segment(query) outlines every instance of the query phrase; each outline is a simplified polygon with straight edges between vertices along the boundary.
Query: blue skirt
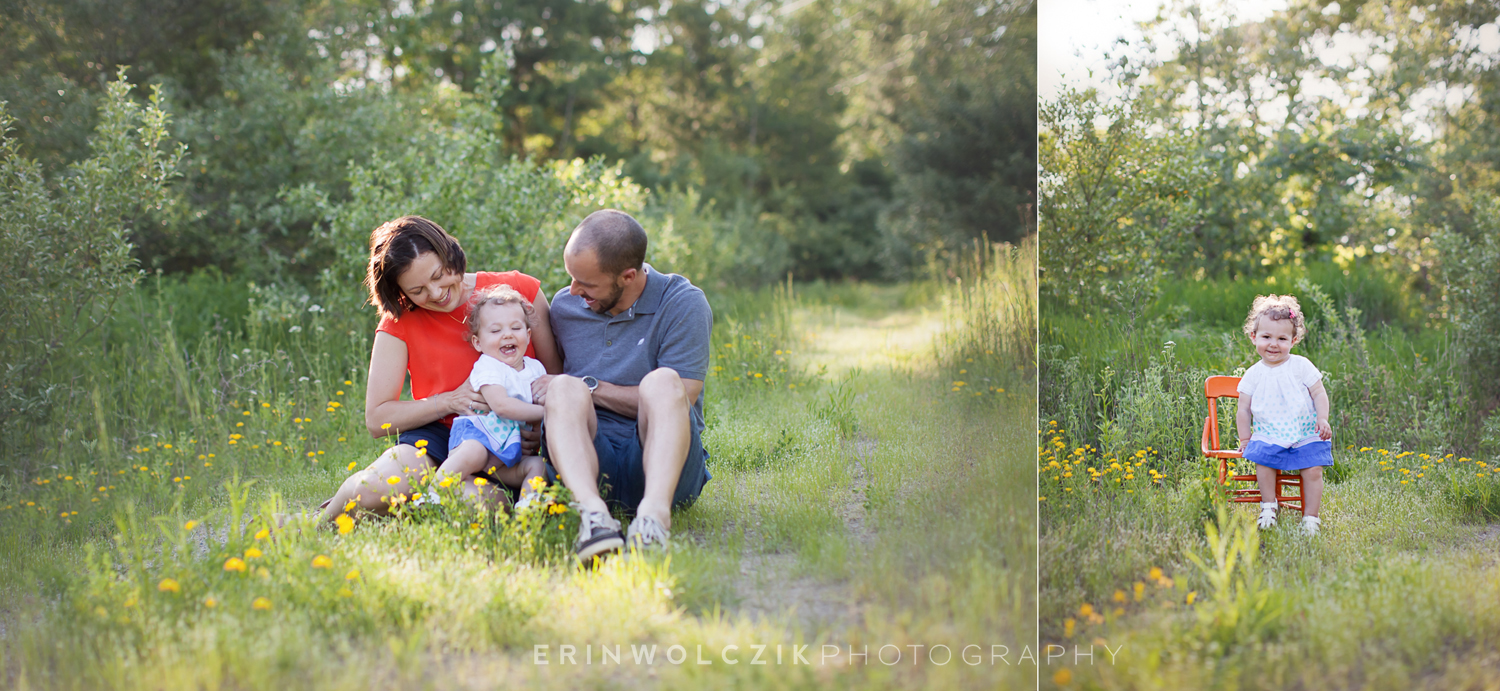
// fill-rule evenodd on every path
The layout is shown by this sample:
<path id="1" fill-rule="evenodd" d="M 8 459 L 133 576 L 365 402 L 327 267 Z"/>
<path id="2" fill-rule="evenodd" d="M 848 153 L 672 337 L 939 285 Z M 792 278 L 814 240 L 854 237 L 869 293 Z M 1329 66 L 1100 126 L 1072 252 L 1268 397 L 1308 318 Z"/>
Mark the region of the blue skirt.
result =
<path id="1" fill-rule="evenodd" d="M 1242 457 L 1257 464 L 1278 470 L 1299 470 L 1312 467 L 1333 465 L 1331 441 L 1316 441 L 1297 447 L 1289 448 L 1251 439 L 1242 450 Z"/>
<path id="2" fill-rule="evenodd" d="M 496 458 L 507 467 L 514 467 L 522 457 L 519 435 L 513 435 L 508 439 L 499 443 L 471 420 L 464 417 L 455 418 L 449 437 L 447 450 L 449 454 L 466 440 L 476 440 Z"/>

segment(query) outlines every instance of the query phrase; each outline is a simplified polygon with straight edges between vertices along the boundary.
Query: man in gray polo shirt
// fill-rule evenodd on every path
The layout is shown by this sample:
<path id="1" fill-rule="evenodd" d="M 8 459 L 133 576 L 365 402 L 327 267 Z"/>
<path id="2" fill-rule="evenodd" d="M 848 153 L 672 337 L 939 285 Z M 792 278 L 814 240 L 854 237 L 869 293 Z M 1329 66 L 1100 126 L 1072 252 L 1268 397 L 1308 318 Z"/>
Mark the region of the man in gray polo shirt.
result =
<path id="1" fill-rule="evenodd" d="M 563 374 L 539 378 L 533 385 L 533 400 L 545 408 L 544 452 L 556 473 L 578 501 L 582 522 L 576 550 L 582 560 L 622 547 L 626 539 L 642 547 L 665 546 L 670 536 L 671 509 L 691 505 L 709 478 L 700 437 L 703 426 L 703 387 L 710 361 L 711 310 L 701 290 L 679 275 L 659 273 L 644 263 L 648 237 L 637 221 L 621 211 L 605 210 L 590 215 L 573 232 L 564 251 L 565 267 L 572 279 L 570 286 L 557 292 L 551 303 L 550 321 L 563 361 Z M 618 523 L 609 514 L 610 503 L 635 514 L 624 540 Z"/>

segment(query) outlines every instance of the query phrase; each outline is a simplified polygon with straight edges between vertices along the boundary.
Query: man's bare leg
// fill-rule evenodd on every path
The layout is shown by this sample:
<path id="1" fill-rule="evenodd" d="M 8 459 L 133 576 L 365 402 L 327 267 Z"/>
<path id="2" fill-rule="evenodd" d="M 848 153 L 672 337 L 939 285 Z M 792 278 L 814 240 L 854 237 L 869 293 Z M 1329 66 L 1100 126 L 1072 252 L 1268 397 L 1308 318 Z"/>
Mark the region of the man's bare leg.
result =
<path id="1" fill-rule="evenodd" d="M 669 529 L 671 525 L 671 504 L 691 443 L 691 421 L 685 389 L 677 372 L 668 368 L 659 368 L 646 376 L 639 385 L 638 428 L 642 441 L 642 461 L 646 484 L 642 500 L 636 512 L 637 516 L 650 516 Z"/>
<path id="2" fill-rule="evenodd" d="M 591 393 L 581 379 L 569 376 L 559 376 L 550 382 L 545 400 L 546 438 L 550 459 L 564 485 L 571 491 L 582 510 L 608 513 L 608 507 L 598 492 L 598 459 L 593 444 L 598 422 Z"/>

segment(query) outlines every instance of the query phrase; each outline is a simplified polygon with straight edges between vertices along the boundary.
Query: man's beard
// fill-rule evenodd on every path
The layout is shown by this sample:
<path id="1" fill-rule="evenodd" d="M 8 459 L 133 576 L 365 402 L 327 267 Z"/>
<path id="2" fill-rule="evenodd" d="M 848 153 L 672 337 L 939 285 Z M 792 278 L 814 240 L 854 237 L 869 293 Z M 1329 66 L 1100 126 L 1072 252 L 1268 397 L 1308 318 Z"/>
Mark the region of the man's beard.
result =
<path id="1" fill-rule="evenodd" d="M 611 292 L 607 295 L 597 300 L 592 310 L 599 314 L 607 314 L 615 307 L 623 295 L 624 283 L 619 277 L 615 277 L 612 281 Z"/>

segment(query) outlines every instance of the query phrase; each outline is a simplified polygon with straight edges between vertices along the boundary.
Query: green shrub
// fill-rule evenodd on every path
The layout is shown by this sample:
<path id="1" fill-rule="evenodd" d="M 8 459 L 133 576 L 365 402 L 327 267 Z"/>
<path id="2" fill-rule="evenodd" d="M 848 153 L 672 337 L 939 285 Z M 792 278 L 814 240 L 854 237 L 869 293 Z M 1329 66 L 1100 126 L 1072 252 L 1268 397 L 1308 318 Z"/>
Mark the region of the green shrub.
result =
<path id="1" fill-rule="evenodd" d="M 7 276 L 0 298 L 0 358 L 5 362 L 0 384 L 0 449 L 28 443 L 32 426 L 17 422 L 42 419 L 54 403 L 83 387 L 68 367 L 97 357 L 101 348 L 99 328 L 113 316 L 115 303 L 137 278 L 129 237 L 148 214 L 160 210 L 169 200 L 166 185 L 175 175 L 184 150 L 173 147 L 167 133 L 170 116 L 161 107 L 160 92 L 155 90 L 145 107 L 130 99 L 131 88 L 122 69 L 101 105 L 99 123 L 90 146 L 91 155 L 54 180 L 46 180 L 38 163 L 22 157 L 18 144 L 9 134 L 13 122 L 0 102 L 0 268 Z"/>
<path id="2" fill-rule="evenodd" d="M 1212 589 L 1209 599 L 1196 608 L 1195 639 L 1219 645 L 1220 653 L 1237 646 L 1263 642 L 1275 636 L 1288 609 L 1284 594 L 1262 584 L 1257 568 L 1261 535 L 1248 512 L 1230 512 L 1227 503 L 1219 503 L 1215 522 L 1206 523 L 1204 528 L 1209 551 L 1208 560 L 1191 550 L 1186 556 L 1198 569 Z"/>
<path id="3" fill-rule="evenodd" d="M 316 244 L 335 258 L 319 277 L 323 303 L 343 323 L 368 330 L 369 317 L 357 317 L 366 296 L 361 284 L 368 259 L 368 237 L 373 228 L 402 215 L 420 215 L 435 221 L 462 242 L 470 270 L 520 270 L 541 279 L 545 291 L 564 285 L 569 280 L 562 267 L 562 248 L 572 228 L 590 212 L 611 207 L 637 215 L 646 203 L 646 192 L 599 159 L 540 163 L 504 156 L 494 135 L 490 115 L 476 106 L 466 107 L 457 124 L 416 133 L 402 150 L 377 152 L 349 172 L 349 201 L 334 203 L 325 190 L 308 184 L 285 195 L 290 207 L 315 210 L 324 219 Z"/>

